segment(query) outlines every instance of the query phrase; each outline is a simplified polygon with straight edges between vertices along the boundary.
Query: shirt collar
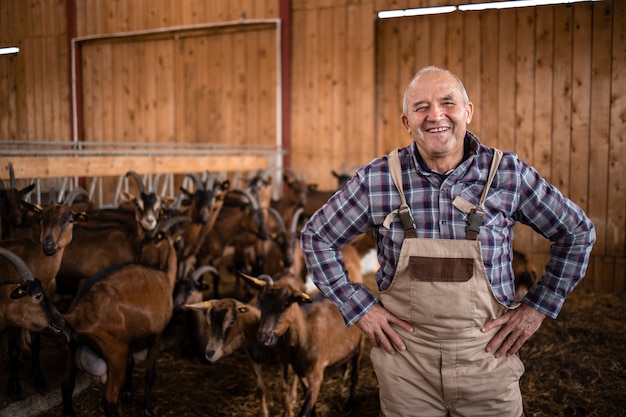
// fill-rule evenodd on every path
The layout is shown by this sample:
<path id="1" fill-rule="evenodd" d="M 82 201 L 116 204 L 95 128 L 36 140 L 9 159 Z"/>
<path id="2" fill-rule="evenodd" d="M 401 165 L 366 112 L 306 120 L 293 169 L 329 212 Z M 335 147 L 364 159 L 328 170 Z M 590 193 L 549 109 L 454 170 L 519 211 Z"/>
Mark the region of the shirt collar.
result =
<path id="1" fill-rule="evenodd" d="M 463 158 L 459 165 L 469 158 L 471 155 L 476 154 L 477 150 L 479 146 L 479 141 L 477 137 L 473 134 L 467 130 L 464 140 L 464 151 Z M 445 173 L 439 173 L 430 169 L 424 161 L 419 152 L 417 145 L 413 141 L 414 153 L 415 157 L 420 171 L 426 174 L 435 175 L 439 176 L 442 180 L 446 178 L 453 172 L 456 167 L 452 169 Z"/>

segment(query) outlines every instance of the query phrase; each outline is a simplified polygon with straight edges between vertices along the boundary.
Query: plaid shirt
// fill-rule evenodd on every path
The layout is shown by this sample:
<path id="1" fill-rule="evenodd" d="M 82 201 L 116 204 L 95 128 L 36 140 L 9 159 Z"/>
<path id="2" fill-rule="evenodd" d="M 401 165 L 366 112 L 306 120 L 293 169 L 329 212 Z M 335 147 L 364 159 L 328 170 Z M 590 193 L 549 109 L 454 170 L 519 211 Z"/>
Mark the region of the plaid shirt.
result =
<path id="1" fill-rule="evenodd" d="M 550 258 L 540 282 L 532 287 L 523 302 L 550 317 L 556 318 L 566 297 L 584 276 L 595 237 L 594 226 L 582 210 L 513 153 L 505 152 L 485 202 L 485 215 L 479 235 L 484 263 L 495 297 L 504 305 L 511 305 L 515 294 L 512 255 L 513 227 L 518 221 L 529 226 L 551 241 Z M 389 229 L 382 225 L 386 215 L 401 205 L 400 197 L 391 177 L 386 155 L 360 168 L 352 179 L 309 219 L 301 233 L 301 245 L 309 273 L 321 292 L 337 304 L 347 325 L 352 325 L 378 301 L 364 285 L 350 283 L 342 263 L 339 249 L 364 232 L 373 231 L 378 248 L 378 260 L 381 267 L 375 275 L 379 290 L 386 290 L 393 279 L 404 236 L 401 220 L 395 215 Z M 487 178 L 493 154 L 493 150 L 483 145 L 469 131 L 466 136 L 467 158 L 446 176 L 436 175 L 419 164 L 416 143 L 399 150 L 404 192 L 415 222 L 418 238 L 465 239 L 468 215 L 455 208 L 451 202 L 459 195 L 474 205 L 478 203 Z"/>

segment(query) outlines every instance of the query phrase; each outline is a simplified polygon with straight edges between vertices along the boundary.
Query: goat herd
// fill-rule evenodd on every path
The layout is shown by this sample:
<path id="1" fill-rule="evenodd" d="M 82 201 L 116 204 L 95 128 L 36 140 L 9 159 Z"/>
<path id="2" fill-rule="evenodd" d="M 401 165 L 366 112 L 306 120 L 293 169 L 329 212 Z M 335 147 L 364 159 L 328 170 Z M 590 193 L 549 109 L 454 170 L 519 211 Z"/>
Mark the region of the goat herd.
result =
<path id="1" fill-rule="evenodd" d="M 260 366 L 269 361 L 280 363 L 284 396 L 284 416 L 293 416 L 292 404 L 299 380 L 305 396 L 299 416 L 313 415 L 326 367 L 351 362 L 351 386 L 348 407 L 352 405 L 364 339 L 357 327 L 346 328 L 337 308 L 329 301 L 306 290 L 306 270 L 298 243 L 298 232 L 304 220 L 325 203 L 334 191 L 317 191 L 289 170 L 283 171 L 284 195 L 278 200 L 272 199 L 272 171 L 261 171 L 247 180 L 243 187 L 233 187 L 229 181 L 210 172 L 186 174 L 194 189 L 181 188 L 177 199 L 164 198 L 148 187 L 137 173 L 130 170 L 126 176 L 135 179 L 139 196 L 124 192 L 118 208 L 97 208 L 90 204 L 87 191 L 77 187 L 60 200 L 52 189 L 46 207 L 28 202 L 34 184 L 18 190 L 11 166 L 9 185 L 0 181 L 0 213 L 2 238 L 0 248 L 0 330 L 7 341 L 9 366 L 7 395 L 18 400 L 23 394 L 18 375 L 19 350 L 31 349 L 33 386 L 43 389 L 47 383 L 39 362 L 40 334 L 63 335 L 67 343 L 67 368 L 61 388 L 63 416 L 75 416 L 72 399 L 78 372 L 83 372 L 105 385 L 101 404 L 106 416 L 119 416 L 118 401 L 129 400 L 135 352 L 145 351 L 145 382 L 142 410 L 143 416 L 152 416 L 151 392 L 161 340 L 174 318 L 183 316 L 187 324 L 182 340 L 199 360 L 213 362 L 243 348 L 252 361 L 259 395 L 259 414 L 269 416 Z M 369 233 L 342 249 L 350 279 L 362 282 L 361 258 L 375 246 Z M 221 268 L 227 268 L 249 285 L 249 300 L 219 297 Z M 531 276 L 533 267 L 518 253 L 516 275 Z M 67 306 L 53 302 L 60 293 L 72 300 Z M 333 172 L 341 185 L 345 177 Z"/>

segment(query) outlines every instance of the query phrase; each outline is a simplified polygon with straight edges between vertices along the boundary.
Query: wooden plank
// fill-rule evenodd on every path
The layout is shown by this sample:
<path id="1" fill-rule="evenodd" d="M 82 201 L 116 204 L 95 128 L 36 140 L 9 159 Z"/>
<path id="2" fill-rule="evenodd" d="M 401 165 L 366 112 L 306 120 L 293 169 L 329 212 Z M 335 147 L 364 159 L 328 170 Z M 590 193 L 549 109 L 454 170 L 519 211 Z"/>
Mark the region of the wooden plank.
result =
<path id="1" fill-rule="evenodd" d="M 358 59 L 355 59 L 352 65 L 356 69 L 358 84 L 356 95 L 352 96 L 354 89 L 348 87 L 348 95 L 358 101 L 358 110 L 351 126 L 358 124 L 359 135 L 354 136 L 365 141 L 363 146 L 359 146 L 357 164 L 361 165 L 371 160 L 376 155 L 375 138 L 376 132 L 374 128 L 376 95 L 376 69 L 374 56 L 375 38 L 374 10 L 369 2 L 365 2 L 359 9 L 356 27 L 352 29 L 352 33 L 357 28 L 361 28 L 358 42 L 360 46 Z M 363 123 L 363 120 L 370 120 L 370 124 Z"/>
<path id="2" fill-rule="evenodd" d="M 125 92 L 127 88 L 126 81 L 123 76 L 124 70 L 125 52 L 123 44 L 113 44 L 111 47 L 111 53 L 112 61 L 111 65 L 112 75 L 112 98 L 114 105 L 112 109 L 112 119 L 113 121 L 111 135 L 108 139 L 112 141 L 118 141 L 124 137 L 125 121 L 125 107 L 122 105 L 128 98 Z"/>
<path id="3" fill-rule="evenodd" d="M 377 99 L 376 148 L 376 155 L 383 155 L 400 146 L 401 141 L 406 141 L 406 133 L 402 127 L 399 119 L 402 113 L 401 101 L 403 97 L 397 93 L 401 90 L 397 67 L 394 63 L 399 62 L 400 46 L 398 34 L 399 24 L 397 18 L 387 20 L 377 20 L 376 25 L 376 49 L 377 53 L 376 60 Z M 409 80 L 403 81 L 406 85 Z"/>
<path id="4" fill-rule="evenodd" d="M 322 173 L 330 179 L 329 188 L 336 186 L 336 179 L 332 177 L 331 169 L 340 172 L 343 166 L 347 166 L 350 155 L 350 147 L 347 139 L 349 131 L 346 128 L 346 102 L 347 95 L 345 81 L 348 77 L 346 71 L 347 56 L 354 53 L 347 42 L 347 11 L 345 6 L 335 8 L 333 19 L 332 36 L 336 41 L 330 43 L 331 57 L 330 56 L 331 66 L 330 77 L 329 81 L 331 85 L 330 99 L 332 111 L 331 118 L 331 134 L 332 146 L 331 157 L 332 157 L 330 170 Z"/>
<path id="5" fill-rule="evenodd" d="M 533 116 L 534 80 L 534 51 L 535 13 L 534 8 L 520 8 L 516 14 L 516 36 L 515 53 L 516 59 L 515 78 L 515 150 L 521 159 L 532 165 L 534 120 Z M 529 252 L 533 249 L 532 242 L 532 235 L 536 233 L 529 227 L 517 227 L 515 237 L 515 247 L 525 252 Z"/>
<path id="6" fill-rule="evenodd" d="M 258 93 L 260 78 L 258 72 L 264 70 L 259 66 L 258 46 L 258 37 L 249 33 L 237 33 L 230 41 L 229 47 L 223 51 L 225 55 L 230 57 L 230 63 L 231 69 L 224 71 L 224 76 L 230 83 L 225 99 L 229 101 L 228 120 L 224 121 L 231 131 L 230 140 L 237 144 L 252 143 L 258 143 L 259 130 L 260 126 L 259 115 L 261 111 L 260 98 Z M 242 114 L 247 115 L 245 123 L 236 122 Z M 247 87 L 251 85 L 256 85 L 253 89 Z M 256 70 L 251 71 L 252 67 Z"/>
<path id="7" fill-rule="evenodd" d="M 100 69 L 102 84 L 100 100 L 102 101 L 102 114 L 98 115 L 101 119 L 102 141 L 113 142 L 115 122 L 114 115 L 117 104 L 114 100 L 114 93 L 112 87 L 114 85 L 113 72 L 113 45 L 102 45 L 100 51 L 101 56 L 100 65 Z"/>
<path id="8" fill-rule="evenodd" d="M 516 26 L 517 35 L 516 38 L 516 83 L 516 136 L 515 149 L 520 158 L 532 165 L 535 162 L 532 160 L 533 154 L 533 140 L 534 120 L 533 116 L 534 82 L 534 68 L 535 44 L 534 40 L 535 24 L 535 12 L 534 8 L 520 8 L 517 13 Z"/>
<path id="9" fill-rule="evenodd" d="M 8 162 L 13 164 L 16 179 L 69 177 L 76 176 L 86 177 L 101 176 L 115 176 L 124 175 L 128 170 L 132 169 L 141 174 L 173 173 L 182 174 L 189 172 L 203 172 L 208 169 L 212 171 L 232 171 L 264 169 L 268 167 L 268 157 L 264 156 L 245 154 L 238 155 L 198 155 L 191 156 L 179 155 L 157 156 L 126 156 L 122 155 L 110 156 L 0 156 L 0 176 L 4 181 L 9 179 Z"/>
<path id="10" fill-rule="evenodd" d="M 332 31 L 335 11 L 329 8 L 322 8 L 317 11 L 319 18 L 317 29 L 319 34 L 317 38 L 317 47 L 318 53 L 313 56 L 318 58 L 315 64 L 319 69 L 316 88 L 318 92 L 313 118 L 319 126 L 318 138 L 319 156 L 315 168 L 308 171 L 308 177 L 322 189 L 328 189 L 332 186 L 328 179 L 329 173 L 333 169 L 332 164 L 333 145 L 332 140 L 332 115 L 334 110 L 331 97 L 332 91 L 331 83 L 333 62 L 331 45 L 333 41 Z"/>
<path id="11" fill-rule="evenodd" d="M 610 122 L 608 201 L 607 217 L 609 221 L 607 233 L 607 242 L 606 253 L 624 260 L 626 256 L 626 166 L 624 159 L 626 152 L 626 120 L 624 116 L 626 112 L 626 4 L 622 2 L 616 2 L 613 12 L 613 39 L 612 60 Z M 616 268 L 614 289 L 623 289 L 626 284 L 622 261 L 622 269 Z"/>
<path id="12" fill-rule="evenodd" d="M 95 112 L 95 103 L 102 92 L 99 86 L 98 73 L 100 61 L 100 45 L 94 45 L 91 47 L 85 47 L 82 51 L 82 60 L 81 64 L 82 72 L 82 116 L 82 125 L 83 137 L 88 141 L 103 140 L 98 135 L 102 130 L 102 120 L 94 116 Z"/>
<path id="13" fill-rule="evenodd" d="M 535 48 L 534 71 L 535 69 L 533 106 L 534 110 L 534 124 L 533 165 L 542 176 L 549 180 L 551 175 L 551 165 L 552 121 L 552 101 L 554 58 L 554 7 L 543 7 L 536 10 L 536 21 L 534 37 Z M 546 244 L 546 240 L 540 235 L 532 232 L 531 246 L 535 252 Z"/>
<path id="14" fill-rule="evenodd" d="M 466 52 L 463 45 L 464 41 L 463 37 L 464 33 L 464 21 L 462 13 L 450 13 L 452 14 L 445 15 L 447 27 L 446 54 L 447 68 L 461 78 L 461 80 L 465 80 L 464 65 L 464 55 Z"/>
<path id="15" fill-rule="evenodd" d="M 600 2 L 593 5 L 592 75 L 591 84 L 591 112 L 590 129 L 593 134 L 593 144 L 590 148 L 590 157 L 589 162 L 590 176 L 593 180 L 593 185 L 590 189 L 589 214 L 595 224 L 597 239 L 593 249 L 605 255 L 609 218 L 607 220 L 609 147 L 610 108 L 611 104 L 611 49 L 606 46 L 611 45 L 612 25 L 612 2 Z"/>
<path id="16" fill-rule="evenodd" d="M 498 147 L 504 151 L 514 151 L 515 147 L 515 94 L 516 90 L 514 85 L 512 85 L 512 80 L 515 80 L 516 54 L 515 48 L 517 32 L 511 33 L 511 28 L 515 27 L 516 23 L 516 12 L 513 10 L 504 10 L 499 13 L 499 31 L 500 45 L 499 43 L 498 69 L 499 73 L 498 78 L 498 99 L 499 107 L 497 112 L 498 116 Z"/>
<path id="17" fill-rule="evenodd" d="M 481 62 L 480 81 L 482 104 L 480 108 L 475 106 L 474 118 L 480 118 L 480 129 L 476 129 L 475 133 L 477 133 L 485 145 L 499 147 L 498 135 L 499 85 L 499 32 L 499 16 L 497 11 L 487 11 L 481 14 L 480 38 L 482 46 Z"/>
<path id="18" fill-rule="evenodd" d="M 175 50 L 179 44 L 176 40 L 169 40 L 165 41 L 161 41 L 160 46 L 157 50 L 156 82 L 158 87 L 157 92 L 158 114 L 156 122 L 156 140 L 159 142 L 166 142 L 173 143 L 176 139 L 175 119 L 176 111 L 176 78 L 175 65 L 176 55 Z"/>
<path id="19" fill-rule="evenodd" d="M 571 143 L 570 160 L 572 165 L 575 169 L 570 170 L 570 183 L 576 185 L 570 188 L 568 197 L 585 210 L 588 210 L 589 176 L 589 154 L 591 134 L 590 130 L 591 92 L 591 51 L 592 29 L 592 4 L 581 4 L 574 7 L 573 55 L 572 116 L 571 123 L 572 139 Z"/>
<path id="20" fill-rule="evenodd" d="M 158 69 L 157 50 L 164 41 L 152 41 L 150 42 L 144 42 L 144 48 L 145 53 L 143 63 L 145 76 L 143 79 L 139 78 L 138 81 L 143 88 L 143 94 L 141 94 L 140 103 L 143 103 L 141 111 L 143 118 L 143 134 L 146 143 L 154 143 L 157 139 L 157 120 L 159 116 L 157 108 L 157 90 L 160 88 L 157 83 L 158 82 L 157 73 Z"/>
<path id="21" fill-rule="evenodd" d="M 448 17 L 444 15 L 433 15 L 425 17 L 430 23 L 430 39 L 437 39 L 437 47 L 432 47 L 430 55 L 430 64 L 445 68 L 449 66 L 447 51 L 445 46 L 448 44 L 448 39 L 449 35 L 448 30 Z"/>
<path id="22" fill-rule="evenodd" d="M 277 45 L 276 40 L 277 32 L 277 28 L 263 28 L 251 32 L 248 36 L 255 34 L 259 44 L 257 50 L 259 56 L 258 63 L 258 71 L 254 71 L 258 80 L 248 84 L 248 90 L 252 90 L 259 94 L 260 111 L 256 112 L 259 120 L 259 135 L 257 143 L 261 144 L 276 145 L 277 125 L 277 94 L 279 93 L 277 83 L 277 74 L 279 70 L 277 63 Z M 283 89 L 289 86 L 283 85 Z"/>
<path id="23" fill-rule="evenodd" d="M 315 167 L 321 155 L 317 153 L 322 136 L 320 132 L 320 125 L 316 119 L 319 117 L 318 112 L 317 105 L 319 101 L 319 91 L 318 87 L 319 77 L 319 70 L 318 59 L 320 55 L 320 47 L 319 43 L 320 27 L 318 12 L 315 10 L 307 10 L 306 15 L 305 36 L 303 50 L 306 58 L 304 71 L 298 77 L 302 76 L 302 81 L 306 88 L 304 95 L 306 99 L 304 105 L 300 110 L 307 116 L 303 122 L 303 135 L 301 139 L 304 143 L 301 149 L 303 153 L 301 161 L 303 165 L 298 165 L 298 171 L 306 174 L 307 180 L 312 180 L 312 169 L 306 169 L 309 167 Z"/>
<path id="24" fill-rule="evenodd" d="M 554 88 L 552 98 L 554 104 L 552 129 L 553 133 L 552 152 L 551 182 L 565 194 L 569 194 L 569 176 L 570 168 L 569 151 L 571 144 L 570 136 L 572 95 L 572 10 L 563 6 L 555 9 L 554 72 L 553 84 Z"/>
<path id="25" fill-rule="evenodd" d="M 463 67 L 463 76 L 462 80 L 471 102 L 474 104 L 474 115 L 468 129 L 473 132 L 481 132 L 481 118 L 479 114 L 483 111 L 481 80 L 481 56 L 483 52 L 481 41 L 481 15 L 474 13 L 463 14 L 463 34 L 462 39 L 463 59 L 462 63 Z"/>
<path id="26" fill-rule="evenodd" d="M 307 133 L 304 126 L 307 113 L 303 110 L 309 101 L 305 93 L 307 86 L 303 79 L 306 69 L 306 58 L 305 37 L 306 27 L 309 23 L 305 11 L 300 11 L 292 10 L 292 28 L 296 27 L 300 30 L 292 30 L 292 43 L 302 46 L 298 48 L 292 48 L 292 63 L 291 65 L 292 77 L 297 76 L 297 81 L 292 79 L 291 92 L 291 107 L 284 110 L 290 112 L 291 124 L 291 134 L 290 153 L 289 157 L 291 168 L 302 167 L 306 163 L 302 157 L 305 153 L 303 147 L 308 143 L 304 138 Z M 302 169 L 298 168 L 298 174 Z M 296 112 L 295 109 L 301 109 Z"/>

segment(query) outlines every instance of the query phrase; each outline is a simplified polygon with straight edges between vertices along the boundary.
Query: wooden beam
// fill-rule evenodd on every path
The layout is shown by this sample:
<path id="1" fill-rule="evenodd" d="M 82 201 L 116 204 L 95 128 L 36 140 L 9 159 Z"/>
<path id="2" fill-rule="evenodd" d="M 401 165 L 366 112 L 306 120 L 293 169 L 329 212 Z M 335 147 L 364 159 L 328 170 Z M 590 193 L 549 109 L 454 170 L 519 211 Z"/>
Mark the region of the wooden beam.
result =
<path id="1" fill-rule="evenodd" d="M 207 170 L 212 172 L 229 171 L 240 171 L 264 169 L 268 167 L 268 157 L 256 155 L 213 155 L 191 156 L 180 155 L 170 156 L 151 156 L 0 156 L 0 179 L 9 179 L 8 162 L 12 163 L 16 179 L 68 177 L 81 177 L 114 176 L 124 175 L 129 169 L 141 174 L 171 173 L 180 174 L 191 172 L 203 172 Z"/>

